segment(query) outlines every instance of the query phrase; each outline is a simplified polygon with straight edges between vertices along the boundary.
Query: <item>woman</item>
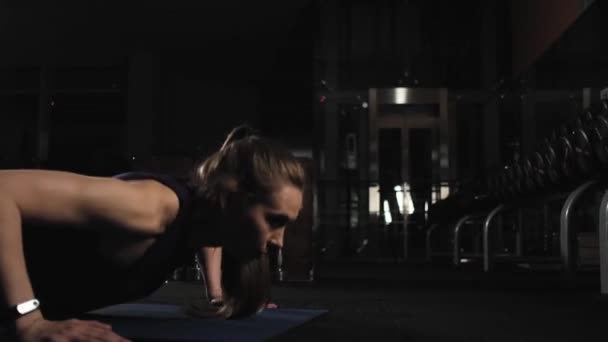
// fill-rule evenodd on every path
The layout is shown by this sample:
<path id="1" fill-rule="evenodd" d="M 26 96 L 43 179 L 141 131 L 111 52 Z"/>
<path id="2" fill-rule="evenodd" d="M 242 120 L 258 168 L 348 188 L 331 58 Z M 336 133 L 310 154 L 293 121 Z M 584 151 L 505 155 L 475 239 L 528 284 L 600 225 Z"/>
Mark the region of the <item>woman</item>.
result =
<path id="1" fill-rule="evenodd" d="M 14 170 L 0 171 L 0 285 L 5 312 L 4 322 L 9 319 L 18 338 L 23 341 L 57 338 L 109 341 L 123 341 L 103 323 L 68 319 L 93 309 L 145 297 L 162 285 L 172 271 L 190 260 L 196 254 L 221 249 L 223 255 L 221 276 L 223 303 L 217 312 L 226 318 L 252 314 L 262 309 L 268 300 L 270 286 L 267 251 L 268 246 L 281 246 L 285 225 L 296 218 L 301 208 L 304 176 L 302 167 L 284 147 L 264 138 L 254 135 L 245 127 L 239 127 L 231 132 L 222 148 L 196 168 L 189 183 L 154 174 L 130 173 L 111 178 L 91 177 L 66 172 L 33 170 Z"/>

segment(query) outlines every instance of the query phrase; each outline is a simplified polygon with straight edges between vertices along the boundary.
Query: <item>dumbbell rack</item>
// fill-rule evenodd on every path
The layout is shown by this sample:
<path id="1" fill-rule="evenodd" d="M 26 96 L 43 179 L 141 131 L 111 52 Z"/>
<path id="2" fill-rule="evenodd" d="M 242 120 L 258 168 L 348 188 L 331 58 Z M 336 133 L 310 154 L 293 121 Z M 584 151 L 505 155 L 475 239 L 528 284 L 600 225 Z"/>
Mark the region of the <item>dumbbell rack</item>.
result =
<path id="1" fill-rule="evenodd" d="M 589 194 L 600 192 L 603 196 L 600 203 L 594 202 L 590 204 L 599 208 L 598 234 L 599 238 L 601 292 L 608 295 L 608 178 L 602 175 L 608 168 L 608 102 L 603 101 L 597 105 L 588 109 L 578 117 L 573 125 L 562 125 L 541 143 L 538 150 L 528 157 L 506 166 L 487 176 L 488 193 L 496 200 L 496 205 L 490 209 L 482 212 L 471 211 L 458 217 L 452 225 L 452 264 L 459 266 L 463 257 L 483 258 L 483 271 L 490 272 L 493 268 L 496 259 L 501 258 L 513 261 L 523 258 L 523 210 L 541 204 L 545 239 L 549 239 L 549 206 L 560 202 L 559 237 L 559 255 L 556 259 L 567 276 L 573 276 L 577 268 L 577 225 L 572 222 L 574 207 L 583 204 Z M 503 219 L 515 212 L 517 216 L 515 220 L 516 241 L 515 252 L 510 254 L 499 254 L 496 236 L 500 234 L 503 227 Z M 466 226 L 475 227 L 482 227 L 482 253 L 463 254 L 461 246 L 462 232 Z M 431 235 L 438 229 L 438 225 L 430 223 L 427 233 L 427 260 L 432 257 Z"/>

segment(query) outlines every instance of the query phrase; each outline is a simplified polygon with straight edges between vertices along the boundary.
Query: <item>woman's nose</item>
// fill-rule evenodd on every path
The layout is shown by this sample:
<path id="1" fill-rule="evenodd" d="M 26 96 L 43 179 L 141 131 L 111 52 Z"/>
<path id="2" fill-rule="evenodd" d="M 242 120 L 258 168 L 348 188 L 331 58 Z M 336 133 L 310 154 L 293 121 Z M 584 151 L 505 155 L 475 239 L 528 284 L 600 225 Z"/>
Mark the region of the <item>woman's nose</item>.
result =
<path id="1" fill-rule="evenodd" d="M 283 248 L 283 238 L 282 236 L 280 237 L 274 237 L 268 240 L 268 244 L 269 244 L 277 248 Z"/>
<path id="2" fill-rule="evenodd" d="M 273 234 L 262 240 L 261 243 L 258 248 L 260 252 L 265 254 L 268 253 L 269 246 L 270 247 L 275 249 L 279 249 L 283 248 L 283 234 Z"/>
<path id="3" fill-rule="evenodd" d="M 284 227 L 283 229 L 279 229 L 273 232 L 270 235 L 268 239 L 268 243 L 276 248 L 283 248 L 284 236 Z"/>

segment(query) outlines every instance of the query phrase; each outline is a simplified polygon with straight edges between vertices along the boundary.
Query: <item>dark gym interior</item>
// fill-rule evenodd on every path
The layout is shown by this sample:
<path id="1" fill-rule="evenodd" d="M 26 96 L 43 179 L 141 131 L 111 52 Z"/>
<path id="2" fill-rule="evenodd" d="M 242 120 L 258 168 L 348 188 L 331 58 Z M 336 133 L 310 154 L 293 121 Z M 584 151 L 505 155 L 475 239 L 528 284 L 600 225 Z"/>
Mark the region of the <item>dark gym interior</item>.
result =
<path id="1" fill-rule="evenodd" d="M 277 341 L 345 340 L 412 341 L 599 341 L 608 339 L 608 182 L 608 44 L 602 44 L 601 34 L 608 32 L 608 2 L 596 0 L 446 0 L 138 1 L 0 1 L 0 169 L 55 169 L 105 177 L 128 171 L 150 171 L 185 177 L 193 165 L 217 150 L 231 128 L 243 122 L 282 142 L 305 164 L 308 177 L 303 213 L 288 229 L 274 275 L 272 298 L 281 308 L 326 309 L 328 313 L 271 338 Z M 155 294 L 154 302 L 185 303 L 199 292 L 198 277 L 190 265 L 176 271 L 164 289 Z"/>

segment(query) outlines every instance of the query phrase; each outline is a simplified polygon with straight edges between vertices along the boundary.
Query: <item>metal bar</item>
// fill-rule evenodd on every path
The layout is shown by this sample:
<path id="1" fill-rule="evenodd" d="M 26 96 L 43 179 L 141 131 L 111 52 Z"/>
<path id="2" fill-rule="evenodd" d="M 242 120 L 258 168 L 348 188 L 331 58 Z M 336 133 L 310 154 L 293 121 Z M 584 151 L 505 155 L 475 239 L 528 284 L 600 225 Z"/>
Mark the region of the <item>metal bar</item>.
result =
<path id="1" fill-rule="evenodd" d="M 562 207 L 560 218 L 560 252 L 564 271 L 568 274 L 574 272 L 576 265 L 575 249 L 576 239 L 576 235 L 569 221 L 573 206 L 586 190 L 590 188 L 598 182 L 593 180 L 584 183 L 575 189 L 567 198 Z"/>
<path id="2" fill-rule="evenodd" d="M 437 224 L 433 224 L 427 229 L 426 234 L 426 260 L 430 262 L 432 259 L 432 241 L 431 239 L 433 231 L 440 225 Z"/>
<path id="3" fill-rule="evenodd" d="M 398 87 L 396 88 L 374 88 L 377 94 L 378 104 L 417 104 L 440 103 L 440 88 L 412 88 Z"/>
<path id="4" fill-rule="evenodd" d="M 472 215 L 466 215 L 460 219 L 456 224 L 454 228 L 453 235 L 454 239 L 453 244 L 453 264 L 456 266 L 460 265 L 460 232 L 462 227 L 466 222 L 472 218 Z"/>
<path id="5" fill-rule="evenodd" d="M 279 248 L 277 252 L 276 259 L 277 257 L 276 263 L 276 267 L 275 271 L 279 282 L 285 281 L 284 277 L 283 258 L 283 254 L 282 252 L 283 248 Z"/>
<path id="6" fill-rule="evenodd" d="M 404 219 L 402 223 L 403 229 L 403 242 L 402 240 L 403 246 L 403 258 L 404 260 L 408 260 L 409 254 L 409 236 L 407 215 L 404 212 Z"/>
<path id="7" fill-rule="evenodd" d="M 492 249 L 493 247 L 490 241 L 490 228 L 493 220 L 499 213 L 505 209 L 505 206 L 502 204 L 496 207 L 489 213 L 484 221 L 483 236 L 483 250 L 484 268 L 484 272 L 488 272 L 492 269 L 493 265 L 493 256 Z"/>
<path id="8" fill-rule="evenodd" d="M 600 271 L 601 293 L 608 296 L 608 190 L 603 196 L 600 206 L 599 223 L 599 243 L 600 265 Z"/>

